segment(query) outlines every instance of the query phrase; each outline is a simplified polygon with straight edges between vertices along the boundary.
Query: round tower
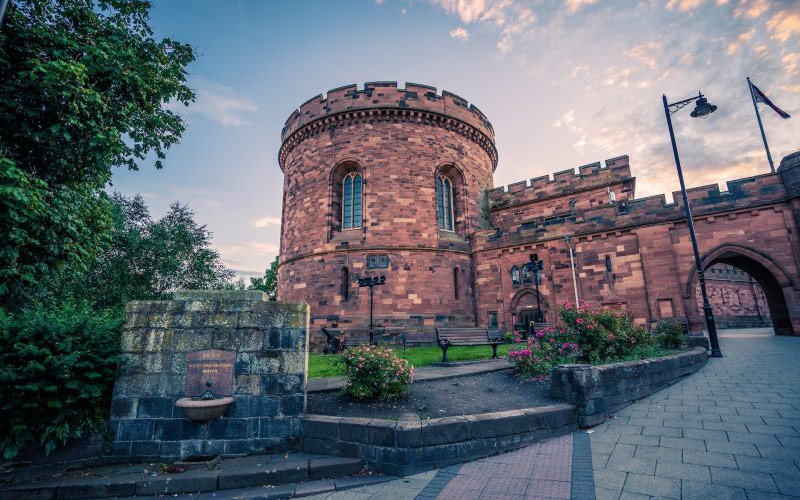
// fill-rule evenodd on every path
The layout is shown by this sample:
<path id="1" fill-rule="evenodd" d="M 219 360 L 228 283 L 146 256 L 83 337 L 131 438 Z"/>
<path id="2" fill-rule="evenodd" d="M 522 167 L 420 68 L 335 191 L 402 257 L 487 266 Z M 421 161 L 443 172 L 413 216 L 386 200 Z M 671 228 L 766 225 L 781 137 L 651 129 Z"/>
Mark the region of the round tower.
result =
<path id="1" fill-rule="evenodd" d="M 312 342 L 318 341 L 319 326 L 351 328 L 369 324 L 369 292 L 358 287 L 358 278 L 385 275 L 387 284 L 375 288 L 374 306 L 375 324 L 404 327 L 411 331 L 431 330 L 438 324 L 475 324 L 471 243 L 473 233 L 486 224 L 487 201 L 484 190 L 490 189 L 497 156 L 492 126 L 482 112 L 457 95 L 423 85 L 409 84 L 398 90 L 396 82 L 372 82 L 359 91 L 354 84 L 312 98 L 290 115 L 283 129 L 279 160 L 284 179 L 278 297 L 284 301 L 305 301 L 311 306 Z"/>

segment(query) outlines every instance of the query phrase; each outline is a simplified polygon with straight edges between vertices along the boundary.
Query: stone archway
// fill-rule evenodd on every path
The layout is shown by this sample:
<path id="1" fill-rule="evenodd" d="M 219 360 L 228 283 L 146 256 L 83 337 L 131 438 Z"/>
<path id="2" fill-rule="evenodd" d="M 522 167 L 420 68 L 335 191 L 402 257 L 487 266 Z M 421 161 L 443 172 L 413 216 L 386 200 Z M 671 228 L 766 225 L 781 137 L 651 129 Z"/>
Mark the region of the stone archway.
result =
<path id="1" fill-rule="evenodd" d="M 719 263 L 732 265 L 744 271 L 755 279 L 764 291 L 776 335 L 800 335 L 800 316 L 791 314 L 791 305 L 797 303 L 800 289 L 794 279 L 766 254 L 740 245 L 724 244 L 709 252 L 702 258 L 703 269 Z M 692 268 L 684 293 L 684 302 L 691 331 L 700 331 L 704 326 L 701 311 L 697 305 L 696 289 L 697 281 L 697 272 Z"/>
<path id="2" fill-rule="evenodd" d="M 533 288 L 524 288 L 517 293 L 512 300 L 512 320 L 514 325 L 528 321 L 528 318 L 533 318 L 537 309 L 537 291 Z M 539 292 L 538 297 L 542 315 L 542 323 L 555 322 L 555 319 L 550 317 L 549 304 L 543 295 Z"/>

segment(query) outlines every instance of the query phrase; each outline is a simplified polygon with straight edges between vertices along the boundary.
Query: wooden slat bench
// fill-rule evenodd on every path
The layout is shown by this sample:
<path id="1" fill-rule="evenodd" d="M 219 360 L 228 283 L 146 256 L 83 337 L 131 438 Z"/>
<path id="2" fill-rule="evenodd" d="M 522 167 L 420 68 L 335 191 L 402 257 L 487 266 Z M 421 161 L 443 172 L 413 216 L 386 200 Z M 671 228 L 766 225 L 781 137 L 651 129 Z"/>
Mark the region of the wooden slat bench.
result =
<path id="1" fill-rule="evenodd" d="M 370 345 L 370 337 L 368 328 L 352 328 L 344 329 L 326 328 L 324 327 L 320 329 L 326 337 L 326 345 L 322 351 L 327 354 L 333 354 L 341 352 L 349 347 L 365 345 Z M 403 333 L 395 329 L 389 331 L 385 328 L 376 326 L 373 330 L 373 342 L 377 345 L 387 345 L 395 347 L 405 347 L 405 337 Z"/>
<path id="2" fill-rule="evenodd" d="M 442 363 L 448 363 L 447 354 L 448 347 L 456 346 L 490 345 L 493 350 L 493 354 L 492 359 L 497 358 L 497 346 L 503 343 L 502 339 L 490 336 L 487 326 L 481 327 L 436 327 L 437 341 L 442 351 Z"/>
<path id="3" fill-rule="evenodd" d="M 531 322 L 529 329 L 529 333 L 534 333 L 544 331 L 549 328 L 553 328 L 556 326 L 555 323 L 535 323 Z"/>

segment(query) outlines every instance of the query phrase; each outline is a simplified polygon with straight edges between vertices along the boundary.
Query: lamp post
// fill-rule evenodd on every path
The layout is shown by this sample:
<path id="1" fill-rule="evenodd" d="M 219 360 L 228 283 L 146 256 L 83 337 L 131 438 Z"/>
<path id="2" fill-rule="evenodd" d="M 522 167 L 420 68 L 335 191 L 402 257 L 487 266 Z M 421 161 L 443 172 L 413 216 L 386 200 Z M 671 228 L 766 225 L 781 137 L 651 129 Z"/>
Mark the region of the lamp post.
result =
<path id="1" fill-rule="evenodd" d="M 374 286 L 385 284 L 386 279 L 385 276 L 371 277 L 357 279 L 359 287 L 369 287 L 370 303 L 370 328 L 369 332 L 370 340 L 370 345 L 374 345 L 373 322 L 373 312 L 374 290 Z"/>
<path id="2" fill-rule="evenodd" d="M 543 261 L 538 260 L 538 255 L 535 253 L 530 255 L 531 264 L 529 264 L 533 270 L 533 277 L 535 285 L 536 294 L 537 298 L 537 307 L 536 322 L 543 323 L 543 318 L 541 308 L 539 289 L 539 279 L 540 273 L 543 268 Z"/>
<path id="3" fill-rule="evenodd" d="M 703 268 L 696 237 L 691 210 L 686 190 L 672 123 L 671 115 L 692 102 L 696 101 L 695 109 L 691 112 L 691 116 L 697 118 L 704 118 L 716 110 L 717 106 L 709 104 L 701 92 L 697 96 L 670 104 L 669 104 L 666 95 L 662 95 L 663 104 L 678 174 L 687 222 L 691 238 L 696 266 L 703 302 L 703 309 L 710 340 L 712 357 L 723 357 L 719 345 L 713 313 L 707 294 Z"/>

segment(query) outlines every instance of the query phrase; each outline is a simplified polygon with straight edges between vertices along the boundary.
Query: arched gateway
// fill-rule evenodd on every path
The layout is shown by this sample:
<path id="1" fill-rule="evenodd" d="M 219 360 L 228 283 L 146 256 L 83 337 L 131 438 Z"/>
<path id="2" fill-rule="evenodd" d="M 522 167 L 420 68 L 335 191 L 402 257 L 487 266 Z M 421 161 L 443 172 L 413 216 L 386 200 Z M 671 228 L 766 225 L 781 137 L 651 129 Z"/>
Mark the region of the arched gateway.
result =
<path id="1" fill-rule="evenodd" d="M 575 301 L 576 295 L 591 305 L 627 308 L 640 324 L 652 326 L 663 318 L 686 318 L 694 332 L 704 328 L 695 293 L 695 264 L 680 194 L 637 199 L 627 155 L 502 187 L 492 188 L 492 177 L 498 161 L 492 125 L 479 109 L 455 94 L 410 82 L 400 89 L 396 82 L 371 82 L 359 89 L 354 85 L 334 89 L 301 105 L 285 122 L 279 156 L 284 182 L 278 296 L 281 301 L 307 302 L 311 310 L 311 346 L 320 347 L 322 327 L 346 328 L 369 324 L 369 294 L 356 285 L 360 277 L 386 275 L 386 285 L 375 290 L 375 319 L 380 326 L 401 328 L 407 333 L 432 332 L 436 325 L 485 325 L 508 331 L 541 307 L 546 322 L 557 321 L 556 304 Z M 688 188 L 703 265 L 730 264 L 750 274 L 763 290 L 776 333 L 800 335 L 800 152 L 785 157 L 777 172 L 729 181 L 724 192 L 716 185 Z M 534 256 L 540 273 L 531 273 Z"/>

